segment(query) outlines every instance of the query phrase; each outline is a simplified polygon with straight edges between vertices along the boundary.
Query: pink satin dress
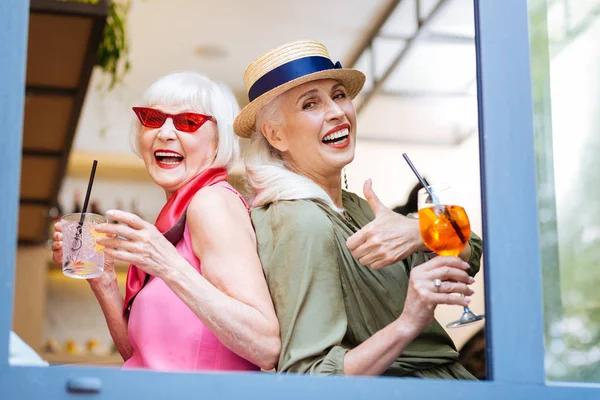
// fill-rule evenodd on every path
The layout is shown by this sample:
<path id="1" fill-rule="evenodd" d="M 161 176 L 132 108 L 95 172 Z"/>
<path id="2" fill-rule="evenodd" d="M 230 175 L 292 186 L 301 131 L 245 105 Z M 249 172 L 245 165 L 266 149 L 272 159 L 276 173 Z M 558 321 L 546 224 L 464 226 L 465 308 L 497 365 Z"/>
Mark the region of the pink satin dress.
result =
<path id="1" fill-rule="evenodd" d="M 146 368 L 162 371 L 213 371 L 218 370 L 241 371 L 258 371 L 259 367 L 239 356 L 222 344 L 219 340 L 172 290 L 160 278 L 152 277 L 137 295 L 131 307 L 128 324 L 128 336 L 133 349 L 133 356 L 123 364 L 123 369 Z M 202 275 L 201 262 L 193 253 L 191 236 L 186 222 L 183 236 L 176 245 L 178 252 Z M 247 207 L 246 203 L 236 190 L 223 181 L 216 184 L 225 187 L 237 194 Z"/>

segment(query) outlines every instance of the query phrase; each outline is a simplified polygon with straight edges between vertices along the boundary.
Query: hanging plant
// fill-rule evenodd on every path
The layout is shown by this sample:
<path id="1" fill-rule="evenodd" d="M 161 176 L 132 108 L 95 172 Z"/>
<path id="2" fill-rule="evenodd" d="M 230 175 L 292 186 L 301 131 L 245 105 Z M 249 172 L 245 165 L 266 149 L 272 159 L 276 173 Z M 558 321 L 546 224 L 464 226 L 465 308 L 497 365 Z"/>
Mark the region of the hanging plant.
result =
<path id="1" fill-rule="evenodd" d="M 118 2 L 114 0 L 110 2 L 109 12 L 104 30 L 103 38 L 98 48 L 96 64 L 109 76 L 108 90 L 112 89 L 117 85 L 121 83 L 131 67 L 129 56 L 129 46 L 126 28 L 126 22 L 131 5 L 131 1 Z"/>

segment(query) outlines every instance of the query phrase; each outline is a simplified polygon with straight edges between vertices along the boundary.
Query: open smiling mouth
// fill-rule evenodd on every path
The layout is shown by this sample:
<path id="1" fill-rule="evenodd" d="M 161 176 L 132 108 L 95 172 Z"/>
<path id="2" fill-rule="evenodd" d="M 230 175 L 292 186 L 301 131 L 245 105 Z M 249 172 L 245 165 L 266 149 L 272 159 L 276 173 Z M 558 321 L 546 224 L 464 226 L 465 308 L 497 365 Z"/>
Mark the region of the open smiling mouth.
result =
<path id="1" fill-rule="evenodd" d="M 178 153 L 173 152 L 159 151 L 155 151 L 154 155 L 157 162 L 166 166 L 175 166 L 179 164 L 183 161 L 184 157 Z"/>
<path id="2" fill-rule="evenodd" d="M 321 141 L 325 144 L 332 144 L 339 145 L 347 143 L 349 139 L 349 130 L 348 128 L 337 131 L 325 136 Z"/>

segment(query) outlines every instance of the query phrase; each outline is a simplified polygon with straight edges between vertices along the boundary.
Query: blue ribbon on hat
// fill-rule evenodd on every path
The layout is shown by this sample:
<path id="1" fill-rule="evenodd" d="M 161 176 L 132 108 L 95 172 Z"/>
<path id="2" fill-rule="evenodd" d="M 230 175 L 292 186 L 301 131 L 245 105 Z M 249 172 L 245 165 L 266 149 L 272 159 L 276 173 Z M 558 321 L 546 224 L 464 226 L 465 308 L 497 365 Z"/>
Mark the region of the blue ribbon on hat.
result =
<path id="1" fill-rule="evenodd" d="M 328 58 L 319 56 L 311 56 L 294 60 L 284 64 L 270 71 L 257 80 L 251 87 L 248 93 L 249 100 L 252 101 L 269 91 L 283 84 L 306 75 L 326 70 L 337 69 L 343 68 L 341 64 L 338 60 L 335 64 Z"/>

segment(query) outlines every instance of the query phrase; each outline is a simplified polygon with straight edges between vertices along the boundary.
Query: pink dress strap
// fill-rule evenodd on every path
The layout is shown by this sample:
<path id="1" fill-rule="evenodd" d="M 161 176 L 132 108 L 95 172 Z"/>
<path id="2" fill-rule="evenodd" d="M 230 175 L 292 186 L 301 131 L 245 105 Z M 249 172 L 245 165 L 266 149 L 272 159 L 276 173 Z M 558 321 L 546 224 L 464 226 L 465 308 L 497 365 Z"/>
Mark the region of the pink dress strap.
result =
<path id="1" fill-rule="evenodd" d="M 222 181 L 212 185 L 215 186 L 220 186 L 225 188 L 237 195 L 244 205 L 248 211 L 250 210 L 250 206 L 249 205 L 242 195 L 231 185 L 226 181 Z"/>

